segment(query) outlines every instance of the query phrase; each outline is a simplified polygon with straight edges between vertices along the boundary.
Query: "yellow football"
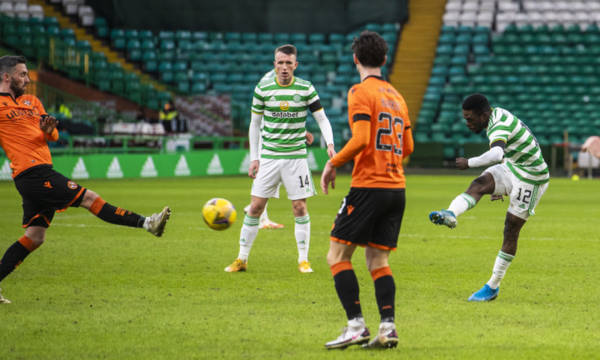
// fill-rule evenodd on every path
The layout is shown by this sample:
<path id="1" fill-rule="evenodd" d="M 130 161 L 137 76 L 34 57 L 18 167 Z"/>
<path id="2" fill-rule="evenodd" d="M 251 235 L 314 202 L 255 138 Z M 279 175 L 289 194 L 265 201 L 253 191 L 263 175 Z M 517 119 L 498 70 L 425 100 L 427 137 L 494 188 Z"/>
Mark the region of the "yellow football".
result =
<path id="1" fill-rule="evenodd" d="M 230 227 L 235 222 L 237 214 L 235 208 L 231 202 L 222 198 L 212 198 L 204 206 L 202 210 L 203 219 L 208 226 L 215 230 L 224 230 Z"/>

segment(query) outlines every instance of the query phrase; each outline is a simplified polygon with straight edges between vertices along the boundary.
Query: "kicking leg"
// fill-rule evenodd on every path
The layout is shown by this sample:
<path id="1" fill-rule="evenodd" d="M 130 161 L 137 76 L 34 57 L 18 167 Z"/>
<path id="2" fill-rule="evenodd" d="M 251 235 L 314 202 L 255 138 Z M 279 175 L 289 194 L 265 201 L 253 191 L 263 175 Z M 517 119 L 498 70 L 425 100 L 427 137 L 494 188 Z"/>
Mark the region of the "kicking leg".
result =
<path id="1" fill-rule="evenodd" d="M 489 172 L 485 172 L 472 182 L 466 192 L 459 195 L 453 200 L 447 210 L 434 211 L 429 214 L 430 219 L 434 224 L 445 225 L 450 228 L 456 227 L 457 223 L 456 218 L 463 213 L 472 208 L 473 208 L 483 195 L 488 194 L 493 194 L 495 188 L 495 184 L 493 176 Z"/>
<path id="2" fill-rule="evenodd" d="M 101 219 L 109 223 L 133 227 L 144 228 L 151 233 L 157 236 L 162 236 L 166 223 L 170 216 L 171 210 L 166 206 L 162 211 L 149 217 L 145 217 L 122 208 L 113 206 L 105 201 L 96 193 L 87 189 L 79 206 L 87 209 Z"/>

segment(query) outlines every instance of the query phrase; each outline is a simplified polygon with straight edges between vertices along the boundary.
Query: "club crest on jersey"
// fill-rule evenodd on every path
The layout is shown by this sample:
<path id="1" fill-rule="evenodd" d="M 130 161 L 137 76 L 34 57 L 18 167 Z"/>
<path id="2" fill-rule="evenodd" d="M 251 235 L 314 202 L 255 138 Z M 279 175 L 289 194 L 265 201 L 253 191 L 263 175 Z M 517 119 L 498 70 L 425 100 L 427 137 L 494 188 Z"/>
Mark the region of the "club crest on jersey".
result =
<path id="1" fill-rule="evenodd" d="M 284 101 L 280 102 L 280 108 L 282 111 L 286 111 L 289 110 L 289 103 L 287 101 Z"/>
<path id="2" fill-rule="evenodd" d="M 28 100 L 26 100 L 22 102 L 26 105 L 31 106 L 31 102 Z"/>
<path id="3" fill-rule="evenodd" d="M 301 100 L 301 96 L 299 94 L 295 94 L 293 97 L 293 101 L 296 102 L 300 102 Z"/>
<path id="4" fill-rule="evenodd" d="M 67 184 L 67 186 L 68 188 L 73 190 L 77 188 L 78 185 L 74 182 L 69 180 Z"/>

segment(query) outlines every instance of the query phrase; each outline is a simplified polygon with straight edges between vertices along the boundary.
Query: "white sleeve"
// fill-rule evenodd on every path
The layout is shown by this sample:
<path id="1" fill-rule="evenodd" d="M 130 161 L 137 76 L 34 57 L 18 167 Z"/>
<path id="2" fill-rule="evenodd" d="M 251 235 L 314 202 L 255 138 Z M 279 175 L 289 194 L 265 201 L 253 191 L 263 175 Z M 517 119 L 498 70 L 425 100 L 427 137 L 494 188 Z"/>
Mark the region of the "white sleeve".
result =
<path id="1" fill-rule="evenodd" d="M 250 157 L 250 161 L 259 160 L 259 145 L 260 139 L 261 133 L 260 135 L 261 130 L 260 129 L 263 116 L 262 114 L 257 114 L 251 111 L 251 119 L 249 127 L 249 141 Z"/>
<path id="2" fill-rule="evenodd" d="M 327 145 L 334 144 L 333 139 L 332 127 L 325 113 L 324 109 L 321 109 L 313 113 L 312 114 L 318 124 L 323 137 Z"/>
<path id="3" fill-rule="evenodd" d="M 494 164 L 498 163 L 502 161 L 504 155 L 504 151 L 502 147 L 498 146 L 493 146 L 491 149 L 479 156 L 468 159 L 468 164 L 469 168 L 478 167 Z"/>

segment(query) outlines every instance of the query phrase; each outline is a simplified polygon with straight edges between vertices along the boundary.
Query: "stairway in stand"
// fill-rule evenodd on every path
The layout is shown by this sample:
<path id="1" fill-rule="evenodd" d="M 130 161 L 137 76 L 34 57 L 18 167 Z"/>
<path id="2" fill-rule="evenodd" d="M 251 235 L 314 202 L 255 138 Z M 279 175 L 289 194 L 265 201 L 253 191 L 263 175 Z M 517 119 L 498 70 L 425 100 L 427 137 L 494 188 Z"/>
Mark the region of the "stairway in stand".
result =
<path id="1" fill-rule="evenodd" d="M 30 5 L 31 4 L 41 5 L 43 7 L 45 16 L 53 17 L 57 18 L 59 25 L 63 28 L 71 28 L 74 32 L 77 40 L 87 40 L 90 44 L 93 51 L 104 53 L 107 59 L 107 61 L 120 63 L 124 70 L 137 74 L 140 78 L 142 82 L 153 84 L 156 89 L 163 91 L 166 89 L 165 85 L 157 81 L 147 74 L 142 72 L 140 69 L 133 64 L 129 62 L 120 54 L 112 49 L 94 36 L 90 34 L 81 26 L 70 18 L 59 11 L 52 5 L 43 0 L 29 0 Z"/>
<path id="2" fill-rule="evenodd" d="M 404 25 L 396 52 L 393 66 L 390 77 L 390 81 L 406 100 L 412 124 L 415 124 L 428 83 L 434 59 L 445 7 L 446 0 L 414 0 L 409 2 L 409 21 Z"/>

